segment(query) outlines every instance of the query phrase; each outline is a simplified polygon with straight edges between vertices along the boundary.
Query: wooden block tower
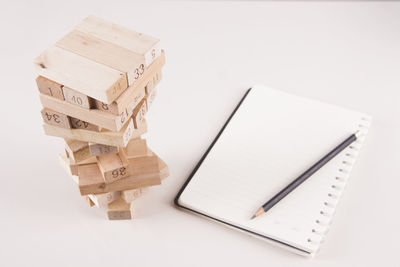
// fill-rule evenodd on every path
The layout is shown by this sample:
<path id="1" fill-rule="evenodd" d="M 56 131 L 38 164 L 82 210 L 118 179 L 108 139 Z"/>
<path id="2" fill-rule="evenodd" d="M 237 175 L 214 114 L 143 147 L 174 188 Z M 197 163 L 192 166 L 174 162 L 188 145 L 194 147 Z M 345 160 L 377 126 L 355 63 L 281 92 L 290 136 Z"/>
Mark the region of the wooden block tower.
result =
<path id="1" fill-rule="evenodd" d="M 78 185 L 80 193 L 90 205 L 106 209 L 109 220 L 132 219 L 132 202 L 142 194 L 148 187 L 161 184 L 162 179 L 169 175 L 168 167 L 147 145 L 146 140 L 140 137 L 147 131 L 145 116 L 157 93 L 157 85 L 161 78 L 161 70 L 165 62 L 165 56 L 158 39 L 131 30 L 90 15 L 79 24 L 69 33 L 55 43 L 34 60 L 34 65 L 38 75 L 36 80 L 42 105 L 43 128 L 46 134 L 63 138 L 65 142 L 65 151 L 59 155 L 60 162 Z"/>

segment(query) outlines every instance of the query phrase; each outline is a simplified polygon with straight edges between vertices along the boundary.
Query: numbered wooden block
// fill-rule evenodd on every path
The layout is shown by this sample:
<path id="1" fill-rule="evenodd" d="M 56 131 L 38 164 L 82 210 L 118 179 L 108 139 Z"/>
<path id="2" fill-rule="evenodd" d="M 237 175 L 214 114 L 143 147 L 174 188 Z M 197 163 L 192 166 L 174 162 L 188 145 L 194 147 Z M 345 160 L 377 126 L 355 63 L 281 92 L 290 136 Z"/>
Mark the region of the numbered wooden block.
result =
<path id="1" fill-rule="evenodd" d="M 151 151 L 148 149 L 146 140 L 139 138 L 134 138 L 136 139 L 132 139 L 124 149 L 126 156 L 128 159 L 133 158 L 149 156 L 151 156 Z"/>
<path id="2" fill-rule="evenodd" d="M 157 93 L 157 88 L 154 88 L 150 94 L 146 97 L 146 100 L 147 108 L 151 108 L 150 107 L 154 101 L 155 97 L 156 99 Z"/>
<path id="3" fill-rule="evenodd" d="M 117 105 L 115 102 L 115 101 L 110 104 L 107 104 L 98 100 L 94 99 L 94 108 L 107 112 L 112 113 L 110 114 L 118 115 L 124 112 L 119 110 Z"/>
<path id="4" fill-rule="evenodd" d="M 81 195 L 96 194 L 107 193 L 107 192 L 127 190 L 132 189 L 157 185 L 161 184 L 162 170 L 157 171 L 159 163 L 156 156 L 154 157 L 147 157 L 148 160 L 143 159 L 139 160 L 133 159 L 129 159 L 128 161 L 134 160 L 135 166 L 131 168 L 131 175 L 111 183 L 105 183 L 104 179 L 98 166 L 94 164 L 78 166 L 79 188 Z"/>
<path id="5" fill-rule="evenodd" d="M 63 92 L 65 100 L 66 101 L 75 105 L 77 105 L 84 108 L 89 109 L 91 108 L 91 98 L 86 95 L 83 94 L 76 91 L 65 86 L 63 88 Z"/>
<path id="6" fill-rule="evenodd" d="M 135 129 L 132 119 L 130 119 L 130 122 L 123 128 L 118 132 L 114 132 L 103 129 L 100 132 L 90 131 L 82 129 L 67 129 L 45 124 L 43 126 L 44 131 L 46 135 L 61 137 L 65 138 L 78 140 L 87 142 L 91 142 L 113 146 L 126 147 L 130 139 L 139 137 L 147 132 L 147 125 L 145 121 L 138 129 Z"/>
<path id="7" fill-rule="evenodd" d="M 127 76 L 128 84 L 130 85 L 137 81 L 145 71 L 147 67 L 144 56 L 108 41 L 103 40 L 94 36 L 90 33 L 77 30 L 73 30 L 57 42 L 56 46 L 64 49 L 84 57 L 122 72 Z"/>
<path id="8" fill-rule="evenodd" d="M 93 16 L 89 16 L 82 21 L 75 29 L 88 34 L 97 38 L 124 48 L 137 54 L 144 59 L 145 65 L 147 68 L 161 53 L 160 41 L 158 39 L 142 33 L 140 33 Z"/>
<path id="9" fill-rule="evenodd" d="M 64 114 L 57 112 L 47 108 L 43 108 L 41 112 L 43 119 L 45 123 L 50 125 L 54 125 L 58 127 L 67 128 L 67 129 L 71 128 L 71 124 L 68 116 Z"/>
<path id="10" fill-rule="evenodd" d="M 111 103 L 113 101 L 128 87 L 127 78 L 125 74 L 117 70 L 91 60 L 56 46 L 52 46 L 44 51 L 39 57 L 34 60 L 34 64 L 37 74 L 51 80 L 70 88 L 83 94 L 107 103 Z"/>
<path id="11" fill-rule="evenodd" d="M 88 196 L 93 202 L 96 207 L 101 208 L 107 208 L 109 203 L 113 202 L 115 200 L 120 197 L 120 191 L 117 191 L 113 192 L 109 192 L 102 194 L 89 194 Z"/>
<path id="12" fill-rule="evenodd" d="M 145 87 L 150 81 L 153 82 L 154 77 L 154 73 L 160 72 L 162 67 L 165 63 L 165 55 L 163 51 L 161 56 L 154 61 L 139 80 L 135 84 L 130 86 L 114 101 L 110 104 L 104 103 L 100 101 L 95 101 L 95 107 L 100 110 L 104 111 L 109 112 L 115 115 L 118 115 L 126 111 L 131 112 L 137 105 L 141 100 L 144 96 L 146 92 Z"/>
<path id="13" fill-rule="evenodd" d="M 152 79 L 149 82 L 146 86 L 146 95 L 150 95 L 151 93 L 160 81 L 162 77 L 161 70 L 157 72 L 156 72 Z"/>
<path id="14" fill-rule="evenodd" d="M 122 198 L 119 198 L 109 204 L 108 203 L 107 214 L 109 220 L 128 220 L 133 218 L 133 213 L 132 209 L 133 207 L 132 203 L 128 203 L 123 200 Z"/>
<path id="15" fill-rule="evenodd" d="M 63 85 L 60 84 L 45 78 L 41 76 L 39 76 L 36 78 L 36 82 L 39 90 L 42 94 L 50 95 L 49 96 L 57 98 L 61 100 L 64 100 L 63 90 L 62 92 Z"/>
<path id="16" fill-rule="evenodd" d="M 87 122 L 112 131 L 118 131 L 125 126 L 129 120 L 124 113 L 124 117 L 114 115 L 100 110 L 94 109 L 87 109 L 70 103 L 66 101 L 62 101 L 58 99 L 42 94 L 40 94 L 40 100 L 43 106 L 44 107 L 56 111 L 74 118 L 78 118 L 83 121 Z"/>
<path id="17" fill-rule="evenodd" d="M 98 156 L 110 154 L 114 154 L 118 153 L 119 149 L 118 147 L 114 146 L 109 146 L 101 144 L 91 143 L 89 143 L 89 149 L 92 156 Z"/>
<path id="18" fill-rule="evenodd" d="M 97 161 L 99 168 L 106 183 L 111 183 L 130 175 L 130 172 L 128 166 L 129 164 L 122 149 L 119 154 L 109 154 L 97 156 Z"/>
<path id="19" fill-rule="evenodd" d="M 130 203 L 137 199 L 138 198 L 147 191 L 148 191 L 148 188 L 136 188 L 138 189 L 134 189 L 121 191 L 121 198 L 125 200 L 125 202 Z"/>
<path id="20" fill-rule="evenodd" d="M 77 140 L 65 139 L 66 144 L 65 148 L 67 153 L 67 157 L 74 163 L 78 163 L 91 157 L 89 150 L 88 143 L 86 142 L 79 141 Z"/>
<path id="21" fill-rule="evenodd" d="M 100 101 L 96 100 L 95 101 L 95 107 L 100 110 L 111 113 L 116 115 L 120 115 L 122 117 L 123 114 L 131 114 L 133 110 L 140 102 L 144 98 L 146 94 L 145 92 L 145 88 L 139 88 L 131 95 L 131 100 L 125 108 L 124 110 L 121 110 L 118 106 L 116 102 L 114 102 L 108 105 Z"/>
<path id="22" fill-rule="evenodd" d="M 91 131 L 95 131 L 99 132 L 101 129 L 99 126 L 83 121 L 82 120 L 71 117 L 70 116 L 71 128 L 76 129 L 83 129 Z"/>
<path id="23" fill-rule="evenodd" d="M 132 116 L 135 128 L 139 128 L 140 126 L 143 122 L 145 118 L 145 115 L 147 111 L 147 107 L 146 100 L 143 99 L 139 104 L 134 110 Z"/>

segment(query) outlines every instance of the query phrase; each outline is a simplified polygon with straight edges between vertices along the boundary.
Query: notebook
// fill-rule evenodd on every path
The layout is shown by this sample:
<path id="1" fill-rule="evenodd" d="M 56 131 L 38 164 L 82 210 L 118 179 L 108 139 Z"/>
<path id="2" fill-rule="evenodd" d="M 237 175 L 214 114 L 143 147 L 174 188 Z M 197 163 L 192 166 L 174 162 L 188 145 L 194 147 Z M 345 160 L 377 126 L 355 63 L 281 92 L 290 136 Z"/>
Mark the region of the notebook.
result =
<path id="1" fill-rule="evenodd" d="M 257 85 L 248 90 L 217 136 L 201 159 L 175 198 L 175 204 L 179 207 L 276 244 L 299 254 L 313 256 L 318 250 L 327 232 L 337 205 L 348 179 L 351 170 L 367 133 L 371 118 L 365 114 L 265 87 Z M 249 219 L 259 207 L 349 136 L 357 131 L 361 131 L 362 136 L 335 157 L 266 213 L 254 220 Z"/>

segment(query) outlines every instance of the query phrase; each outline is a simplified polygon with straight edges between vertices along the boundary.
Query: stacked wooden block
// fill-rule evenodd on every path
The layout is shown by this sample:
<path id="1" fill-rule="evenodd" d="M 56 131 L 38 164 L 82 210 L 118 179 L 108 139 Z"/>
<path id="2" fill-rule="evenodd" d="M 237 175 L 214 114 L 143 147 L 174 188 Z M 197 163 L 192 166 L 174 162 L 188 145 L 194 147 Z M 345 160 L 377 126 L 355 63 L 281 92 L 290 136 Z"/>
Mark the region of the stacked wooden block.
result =
<path id="1" fill-rule="evenodd" d="M 80 193 L 91 205 L 107 209 L 108 219 L 132 219 L 132 201 L 141 195 L 147 187 L 161 184 L 161 180 L 168 176 L 168 167 L 147 145 L 146 140 L 140 137 L 147 131 L 147 125 L 144 117 L 151 105 L 157 93 L 156 87 L 161 78 L 161 70 L 165 62 L 165 56 L 157 39 L 119 26 L 90 15 L 70 32 L 41 54 L 34 62 L 38 76 L 36 81 L 40 92 L 40 99 L 43 106 L 42 112 L 44 132 L 48 135 L 64 138 L 66 149 L 60 156 L 61 163 L 79 186 Z"/>

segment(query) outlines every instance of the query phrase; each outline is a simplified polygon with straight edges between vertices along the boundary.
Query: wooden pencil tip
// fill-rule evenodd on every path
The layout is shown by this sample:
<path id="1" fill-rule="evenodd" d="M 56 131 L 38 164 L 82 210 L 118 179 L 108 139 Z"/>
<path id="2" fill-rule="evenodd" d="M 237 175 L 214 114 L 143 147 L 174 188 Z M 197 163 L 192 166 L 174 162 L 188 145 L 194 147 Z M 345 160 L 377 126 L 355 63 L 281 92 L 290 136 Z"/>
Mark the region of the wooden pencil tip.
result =
<path id="1" fill-rule="evenodd" d="M 256 216 L 257 215 L 253 215 L 250 219 L 251 220 L 255 218 Z"/>

